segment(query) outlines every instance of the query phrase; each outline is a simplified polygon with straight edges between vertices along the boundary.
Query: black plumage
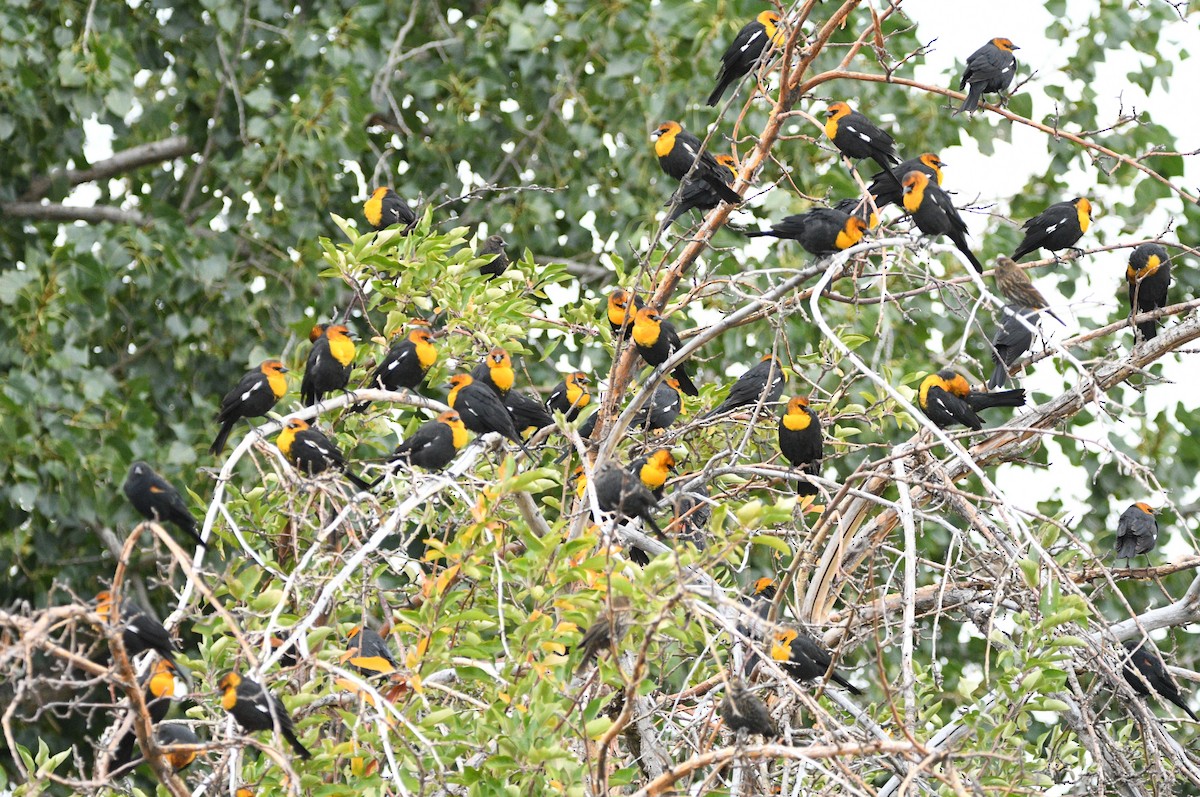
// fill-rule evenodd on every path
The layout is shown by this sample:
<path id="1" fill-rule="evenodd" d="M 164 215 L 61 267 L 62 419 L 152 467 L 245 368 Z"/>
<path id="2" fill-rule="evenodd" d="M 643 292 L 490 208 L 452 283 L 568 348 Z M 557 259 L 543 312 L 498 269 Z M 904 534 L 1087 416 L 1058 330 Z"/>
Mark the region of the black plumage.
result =
<path id="1" fill-rule="evenodd" d="M 779 27 L 780 17 L 775 11 L 763 11 L 752 21 L 743 26 L 721 57 L 722 64 L 718 74 L 716 87 L 707 99 L 707 106 L 715 106 L 720 100 L 729 86 L 744 77 L 756 66 L 769 43 L 779 47 L 783 42 L 782 31 Z"/>
<path id="2" fill-rule="evenodd" d="M 204 543 L 196 529 L 197 524 L 180 492 L 146 463 L 138 460 L 132 464 L 123 487 L 124 493 L 136 510 L 148 520 L 172 524 L 202 547 Z"/>
<path id="3" fill-rule="evenodd" d="M 1159 530 L 1154 511 L 1149 505 L 1143 502 L 1137 502 L 1126 509 L 1119 518 L 1116 534 L 1116 558 L 1130 560 L 1137 556 L 1149 553 L 1155 546 L 1158 538 Z"/>
<path id="4" fill-rule="evenodd" d="M 805 213 L 788 216 L 767 230 L 750 231 L 743 233 L 748 237 L 768 236 L 798 241 L 805 250 L 817 257 L 830 255 L 859 243 L 868 227 L 868 221 L 859 216 L 833 208 L 815 208 Z"/>
<path id="5" fill-rule="evenodd" d="M 1129 660 L 1122 671 L 1125 679 L 1137 695 L 1146 696 L 1151 690 L 1185 711 L 1192 721 L 1200 721 L 1170 676 L 1162 659 L 1141 638 L 1125 642 L 1125 648 L 1129 653 Z"/>
<path id="6" fill-rule="evenodd" d="M 1147 312 L 1166 306 L 1171 278 L 1171 265 L 1166 249 L 1159 244 L 1149 243 L 1137 246 L 1131 254 L 1126 272 L 1131 313 Z M 1136 324 L 1141 340 L 1150 340 L 1157 336 L 1157 320 L 1150 320 Z"/>
<path id="7" fill-rule="evenodd" d="M 935 237 L 946 235 L 979 273 L 983 274 L 983 265 L 972 252 L 966 240 L 967 230 L 966 224 L 946 193 L 922 171 L 911 171 L 902 179 L 903 193 L 903 206 L 911 216 L 915 225 L 922 233 Z"/>
<path id="8" fill-rule="evenodd" d="M 701 416 L 701 420 L 730 411 L 743 406 L 762 404 L 768 407 L 778 401 L 782 394 L 786 379 L 786 375 L 779 360 L 772 355 L 767 355 L 758 363 L 741 375 L 731 387 L 728 395 L 722 402 L 705 415 Z"/>
<path id="9" fill-rule="evenodd" d="M 976 110 L 983 94 L 1005 91 L 1011 84 L 1015 76 L 1017 63 L 1013 51 L 1020 48 L 1005 38 L 994 38 L 969 56 L 959 86 L 960 91 L 967 87 L 968 93 L 961 106 L 953 115 Z"/>
<path id="10" fill-rule="evenodd" d="M 1002 309 L 1003 319 L 991 341 L 994 368 L 988 383 L 989 390 L 1004 387 L 1008 378 L 1008 370 L 1032 345 L 1035 330 L 1038 324 L 1039 311 L 1031 308 L 1016 307 L 1009 305 Z"/>

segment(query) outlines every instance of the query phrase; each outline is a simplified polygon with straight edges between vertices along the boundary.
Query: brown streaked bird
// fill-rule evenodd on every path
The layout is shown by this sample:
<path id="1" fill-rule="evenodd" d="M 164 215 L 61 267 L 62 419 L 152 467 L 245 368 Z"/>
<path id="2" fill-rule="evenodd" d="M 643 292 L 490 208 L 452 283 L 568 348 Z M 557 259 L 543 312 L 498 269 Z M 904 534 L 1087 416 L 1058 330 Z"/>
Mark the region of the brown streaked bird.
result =
<path id="1" fill-rule="evenodd" d="M 1045 311 L 1061 323 L 1065 324 L 1048 306 L 1048 302 L 1034 285 L 1026 272 L 1011 258 L 1001 256 L 997 258 L 993 278 L 1000 293 L 1013 305 L 1037 311 Z"/>
<path id="2" fill-rule="evenodd" d="M 744 731 L 750 735 L 759 734 L 768 739 L 779 737 L 779 732 L 765 703 L 749 691 L 740 679 L 730 678 L 727 685 L 725 696 L 719 705 L 718 711 L 727 727 L 737 735 Z"/>
<path id="3" fill-rule="evenodd" d="M 623 595 L 616 595 L 611 597 L 607 606 L 603 608 L 597 618 L 585 631 L 578 645 L 583 654 L 576 671 L 577 677 L 604 651 L 618 648 L 629 629 L 632 604 L 630 599 Z"/>

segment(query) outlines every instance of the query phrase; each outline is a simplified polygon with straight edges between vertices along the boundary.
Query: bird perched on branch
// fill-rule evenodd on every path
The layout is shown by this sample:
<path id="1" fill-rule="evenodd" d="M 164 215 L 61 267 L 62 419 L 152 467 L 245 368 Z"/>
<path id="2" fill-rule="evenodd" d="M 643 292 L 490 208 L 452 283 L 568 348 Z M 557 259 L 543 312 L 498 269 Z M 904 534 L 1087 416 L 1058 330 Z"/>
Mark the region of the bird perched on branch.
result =
<path id="1" fill-rule="evenodd" d="M 947 195 L 924 172 L 911 171 L 903 179 L 903 206 L 911 216 L 914 223 L 921 232 L 936 238 L 941 235 L 946 235 L 979 273 L 983 274 L 983 266 L 971 251 L 966 239 L 967 226 Z"/>
<path id="2" fill-rule="evenodd" d="M 641 483 L 640 476 L 609 460 L 602 465 L 593 473 L 593 481 L 599 509 L 615 513 L 619 517 L 641 519 L 655 534 L 662 535 L 661 530 L 654 519 L 650 510 L 658 505 L 657 498 Z"/>
<path id="3" fill-rule="evenodd" d="M 993 275 L 998 290 L 1012 305 L 1037 311 L 1044 311 L 1065 325 L 1063 321 L 1048 308 L 1048 302 L 1033 284 L 1028 275 L 1014 260 L 1001 255 L 996 261 L 996 265 Z"/>
<path id="4" fill-rule="evenodd" d="M 772 659 L 780 663 L 790 676 L 800 681 L 828 678 L 857 696 L 863 692 L 832 668 L 832 656 L 809 637 L 789 628 L 774 633 L 770 653 Z"/>
<path id="5" fill-rule="evenodd" d="M 383 638 L 379 633 L 364 625 L 359 625 L 352 630 L 347 642 L 347 649 L 339 658 L 339 663 L 349 663 L 365 676 L 387 675 L 397 670 L 399 666 Z"/>
<path id="6" fill-rule="evenodd" d="M 632 332 L 636 312 L 645 307 L 645 302 L 639 297 L 633 295 L 622 289 L 616 289 L 609 294 L 607 301 L 607 316 L 615 341 L 619 339 L 628 339 Z M 632 300 L 634 311 L 629 313 L 629 305 Z"/>
<path id="7" fill-rule="evenodd" d="M 545 405 L 538 399 L 517 390 L 511 390 L 504 397 L 503 404 L 512 417 L 516 428 L 524 436 L 528 436 L 545 427 L 553 425 L 554 419 Z"/>
<path id="8" fill-rule="evenodd" d="M 788 377 L 776 355 L 768 354 L 738 378 L 732 386 L 725 400 L 700 418 L 703 420 L 748 405 L 756 405 L 761 402 L 766 407 L 778 402 Z"/>
<path id="9" fill-rule="evenodd" d="M 942 430 L 958 423 L 976 431 L 982 429 L 982 419 L 977 415 L 978 411 L 992 407 L 1016 407 L 1025 405 L 1025 390 L 1019 389 L 987 393 L 972 391 L 965 377 L 949 369 L 945 369 L 925 377 L 919 388 L 919 405 L 929 419 Z"/>
<path id="10" fill-rule="evenodd" d="M 819 473 L 823 457 L 823 435 L 819 417 L 808 405 L 808 398 L 796 396 L 790 400 L 778 424 L 778 441 L 781 453 L 802 474 L 797 480 L 797 494 L 801 496 L 817 495 L 819 490 L 804 474 L 815 475 Z"/>
<path id="11" fill-rule="evenodd" d="M 1166 250 L 1161 244 L 1147 243 L 1138 246 L 1131 253 L 1126 272 L 1131 313 L 1148 312 L 1166 306 L 1171 278 L 1171 264 Z M 1138 334 L 1142 340 L 1150 340 L 1157 336 L 1157 320 L 1150 320 L 1137 324 Z"/>
<path id="12" fill-rule="evenodd" d="M 681 415 L 682 405 L 681 387 L 678 380 L 673 377 L 667 377 L 657 387 L 649 400 L 633 417 L 629 428 L 642 430 L 648 433 L 668 428 Z M 579 431 L 583 435 L 583 428 Z"/>
<path id="13" fill-rule="evenodd" d="M 903 199 L 903 191 L 902 180 L 909 172 L 916 171 L 924 173 L 940 187 L 943 182 L 942 168 L 947 165 L 934 153 L 924 153 L 917 158 L 909 159 L 890 169 L 885 169 L 873 175 L 868 191 L 874 198 L 876 207 L 880 209 L 892 204 L 900 205 Z"/>
<path id="14" fill-rule="evenodd" d="M 634 460 L 629 467 L 630 472 L 637 474 L 642 483 L 652 494 L 657 501 L 662 498 L 665 484 L 670 475 L 675 472 L 677 463 L 670 449 L 666 448 L 659 448 L 647 455 Z"/>
<path id="15" fill-rule="evenodd" d="M 718 707 L 718 712 L 728 728 L 736 734 L 744 730 L 749 734 L 761 734 L 768 740 L 779 736 L 778 730 L 765 703 L 749 691 L 741 680 L 732 677 L 727 684 L 725 695 Z"/>
<path id="16" fill-rule="evenodd" d="M 420 386 L 426 375 L 436 362 L 439 356 L 433 331 L 423 325 L 412 330 L 405 336 L 396 340 L 370 377 L 368 387 L 392 391 L 411 390 Z M 369 401 L 354 405 L 353 411 L 362 413 L 369 405 Z"/>
<path id="17" fill-rule="evenodd" d="M 450 390 L 447 403 L 456 410 L 466 428 L 479 434 L 494 432 L 518 444 L 530 458 L 534 456 L 524 443 L 507 408 L 496 391 L 475 381 L 470 375 L 458 374 L 451 376 L 449 382 Z M 494 370 L 491 374 L 494 379 L 499 375 Z"/>
<path id="18" fill-rule="evenodd" d="M 416 214 L 400 197 L 395 191 L 387 187 L 381 187 L 376 189 L 363 206 L 364 215 L 369 223 L 378 231 L 400 223 L 405 228 L 411 227 L 417 220 Z"/>
<path id="19" fill-rule="evenodd" d="M 1137 502 L 1126 509 L 1119 518 L 1116 534 L 1116 558 L 1129 561 L 1137 556 L 1149 553 L 1156 545 L 1159 531 L 1154 509 L 1144 502 Z"/>
<path id="20" fill-rule="evenodd" d="M 265 416 L 287 392 L 287 382 L 284 376 L 289 371 L 280 360 L 263 361 L 257 368 L 246 373 L 235 387 L 224 396 L 216 420 L 221 425 L 217 436 L 208 453 L 215 456 L 223 452 L 233 428 L 239 419 Z"/>
<path id="21" fill-rule="evenodd" d="M 707 105 L 711 107 L 716 105 L 721 99 L 728 87 L 750 73 L 758 63 L 764 51 L 770 45 L 776 47 L 782 46 L 786 39 L 784 32 L 780 26 L 780 15 L 773 11 L 761 11 L 755 19 L 742 27 L 721 58 L 722 64 L 717 76 L 717 85 L 707 100 Z"/>
<path id="22" fill-rule="evenodd" d="M 243 679 L 238 673 L 231 672 L 223 675 L 218 684 L 223 693 L 221 705 L 238 723 L 243 730 L 250 732 L 278 729 L 296 753 L 305 761 L 313 756 L 301 742 L 295 733 L 293 721 L 280 700 L 256 682 Z"/>
<path id="23" fill-rule="evenodd" d="M 633 339 L 636 347 L 645 362 L 656 367 L 666 362 L 683 345 L 673 324 L 666 320 L 652 307 L 645 307 L 638 311 L 634 321 Z M 671 373 L 678 381 L 681 389 L 685 394 L 692 396 L 698 395 L 698 390 L 687 373 L 683 363 L 679 363 Z"/>
<path id="24" fill-rule="evenodd" d="M 578 645 L 583 654 L 576 671 L 576 676 L 580 675 L 603 651 L 617 648 L 629 630 L 632 605 L 630 598 L 623 595 L 615 595 L 610 598 L 608 606 L 585 631 Z"/>
<path id="25" fill-rule="evenodd" d="M 184 683 L 178 676 L 177 665 L 170 660 L 164 658 L 156 661 L 154 666 L 143 680 L 145 688 L 144 699 L 152 724 L 158 724 L 166 717 L 170 709 L 171 702 Z M 109 771 L 115 773 L 133 761 L 133 752 L 137 734 L 131 726 L 117 743 Z M 116 724 L 123 723 L 119 719 Z"/>
<path id="26" fill-rule="evenodd" d="M 1003 387 L 1007 382 L 1008 370 L 1032 345 L 1035 329 L 1038 323 L 1038 311 L 1030 308 L 1009 305 L 1002 308 L 1003 320 L 991 342 L 994 369 L 987 385 L 989 390 Z"/>
<path id="27" fill-rule="evenodd" d="M 546 408 L 551 412 L 562 412 L 568 422 L 573 422 L 578 416 L 579 412 L 590 404 L 591 400 L 590 386 L 592 382 L 585 372 L 577 371 L 566 374 L 562 380 L 552 390 L 546 401 Z"/>
<path id="28" fill-rule="evenodd" d="M 827 136 L 841 153 L 852 160 L 872 159 L 885 171 L 890 170 L 892 166 L 900 161 L 893 137 L 876 125 L 864 115 L 852 109 L 850 105 L 844 102 L 835 102 L 830 105 L 825 113 L 826 120 L 824 130 Z"/>
<path id="29" fill-rule="evenodd" d="M 859 216 L 850 214 L 834 208 L 816 208 L 805 213 L 788 216 L 767 230 L 745 232 L 746 237 L 768 236 L 798 241 L 805 250 L 817 257 L 824 257 L 858 244 L 868 228 L 868 222 Z"/>
<path id="30" fill-rule="evenodd" d="M 976 110 L 984 93 L 996 93 L 1006 91 L 1015 77 L 1017 63 L 1013 51 L 1020 48 L 1006 38 L 994 38 L 969 56 L 966 63 L 966 68 L 960 80 L 959 90 L 969 87 L 967 95 L 960 107 L 953 115 Z"/>
<path id="31" fill-rule="evenodd" d="M 172 665 L 172 671 L 177 671 L 174 642 L 165 627 L 135 602 L 129 599 L 123 599 L 114 618 L 114 606 L 111 592 L 107 590 L 98 593 L 96 597 L 96 612 L 106 624 L 115 620 L 121 624 L 122 641 L 127 656 L 131 658 L 147 650 L 152 650 Z"/>
<path id="32" fill-rule="evenodd" d="M 320 431 L 312 427 L 305 421 L 293 418 L 287 421 L 276 439 L 277 446 L 288 461 L 302 473 L 308 476 L 315 476 L 332 469 L 340 472 L 360 490 L 367 491 L 373 488 L 378 482 L 370 483 L 349 471 L 344 457 L 335 444 Z"/>
<path id="33" fill-rule="evenodd" d="M 1125 642 L 1125 647 L 1129 654 L 1129 660 L 1123 670 L 1125 680 L 1138 695 L 1145 696 L 1153 691 L 1185 711 L 1192 721 L 1200 721 L 1170 676 L 1161 658 L 1152 650 L 1144 639 L 1135 639 Z"/>
<path id="34" fill-rule="evenodd" d="M 481 248 L 476 252 L 478 258 L 492 257 L 488 262 L 480 266 L 480 273 L 493 278 L 500 276 L 508 267 L 510 262 L 505 251 L 506 241 L 499 235 L 490 235 L 484 242 Z"/>
<path id="35" fill-rule="evenodd" d="M 445 468 L 454 458 L 459 450 L 467 444 L 469 435 L 457 411 L 452 410 L 439 414 L 434 420 L 426 422 L 396 448 L 389 462 L 402 462 L 429 470 L 439 471 Z"/>
<path id="36" fill-rule="evenodd" d="M 502 398 L 510 391 L 515 383 L 515 374 L 510 355 L 503 347 L 497 346 L 491 349 L 481 363 L 477 364 L 470 374 L 476 384 L 488 387 L 498 396 Z"/>
<path id="37" fill-rule="evenodd" d="M 704 180 L 688 179 L 683 182 L 675 202 L 675 206 L 668 215 L 664 223 L 664 228 L 669 226 L 683 214 L 695 209 L 705 211 L 715 208 L 723 201 L 723 197 Z M 727 184 L 731 185 L 737 176 L 735 157 L 727 154 L 721 154 L 714 157 L 717 163 L 724 167 L 727 173 L 722 173 L 722 177 Z"/>
<path id="38" fill-rule="evenodd" d="M 735 205 L 741 203 L 742 197 L 730 188 L 727 182 L 728 168 L 720 164 L 710 152 L 702 150 L 702 142 L 695 136 L 682 128 L 678 122 L 669 121 L 660 125 L 651 136 L 661 169 L 669 176 L 680 182 L 684 181 L 695 163 L 695 170 L 691 177 L 705 182 L 721 200 Z"/>
<path id="39" fill-rule="evenodd" d="M 181 494 L 176 488 L 143 461 L 132 463 L 122 490 L 137 512 L 148 520 L 173 524 L 201 547 L 205 544 L 196 530 L 196 522 Z"/>
<path id="40" fill-rule="evenodd" d="M 180 745 L 200 745 L 204 743 L 190 727 L 182 723 L 173 722 L 158 724 L 155 735 L 157 743 L 163 747 L 170 747 Z M 165 752 L 165 757 L 176 772 L 182 771 L 193 763 L 198 754 L 198 750 L 184 750 L 169 750 Z"/>
<path id="41" fill-rule="evenodd" d="M 1055 252 L 1074 247 L 1090 226 L 1093 207 L 1090 201 L 1084 197 L 1078 197 L 1072 200 L 1052 204 L 1038 215 L 1026 221 L 1022 226 L 1025 231 L 1024 236 L 1011 258 L 1016 261 L 1040 248 Z"/>
<path id="42" fill-rule="evenodd" d="M 346 326 L 337 324 L 327 326 L 310 351 L 301 385 L 301 400 L 308 407 L 319 402 L 327 393 L 345 388 L 349 380 L 355 355 L 355 345 Z"/>

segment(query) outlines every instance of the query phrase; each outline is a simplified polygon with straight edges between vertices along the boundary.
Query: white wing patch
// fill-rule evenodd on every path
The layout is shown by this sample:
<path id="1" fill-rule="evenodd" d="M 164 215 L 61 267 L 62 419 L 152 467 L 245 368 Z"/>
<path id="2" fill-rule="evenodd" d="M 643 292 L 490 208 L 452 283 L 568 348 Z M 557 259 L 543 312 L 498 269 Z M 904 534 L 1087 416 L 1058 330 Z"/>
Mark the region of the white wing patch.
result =
<path id="1" fill-rule="evenodd" d="M 757 41 L 764 33 L 764 31 L 760 29 L 755 31 L 754 33 L 740 49 L 743 53 L 747 51 L 755 41 Z"/>

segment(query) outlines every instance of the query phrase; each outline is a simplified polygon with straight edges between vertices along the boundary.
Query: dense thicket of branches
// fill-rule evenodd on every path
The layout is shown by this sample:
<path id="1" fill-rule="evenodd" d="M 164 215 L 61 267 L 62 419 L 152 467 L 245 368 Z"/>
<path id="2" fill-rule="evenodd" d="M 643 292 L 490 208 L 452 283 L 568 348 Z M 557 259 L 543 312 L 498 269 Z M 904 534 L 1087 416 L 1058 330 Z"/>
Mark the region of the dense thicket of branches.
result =
<path id="1" fill-rule="evenodd" d="M 311 3 L 294 8 L 213 0 L 202 5 L 72 3 L 0 11 L 0 139 L 16 157 L 0 158 L 0 320 L 10 345 L 0 350 L 0 496 L 8 577 L 0 590 L 0 776 L 19 793 L 100 793 L 116 784 L 163 793 L 450 794 L 799 794 L 1200 792 L 1200 767 L 1178 710 L 1125 684 L 1119 642 L 1150 634 L 1187 693 L 1200 650 L 1180 629 L 1200 619 L 1193 534 L 1200 423 L 1185 386 L 1200 329 L 1195 289 L 1196 159 L 1159 117 L 1096 110 L 1124 89 L 1095 82 L 1098 63 L 1129 56 L 1131 91 L 1166 97 L 1181 38 L 1196 22 L 1181 4 L 1099 2 L 1090 18 L 1045 32 L 1063 47 L 1055 63 L 1024 64 L 1006 105 L 951 119 L 958 74 L 919 79 L 930 45 L 965 57 L 983 41 L 929 43 L 902 2 L 798 2 L 783 8 L 787 40 L 716 110 L 703 106 L 723 47 L 764 7 L 754 3 L 559 4 Z M 1086 193 L 1104 212 L 1075 255 L 1025 264 L 1063 317 L 1015 370 L 1031 401 L 981 433 L 938 432 L 913 405 L 922 376 L 945 365 L 986 378 L 1000 300 L 951 247 L 917 240 L 894 207 L 874 237 L 820 262 L 790 244 L 750 247 L 738 231 L 859 192 L 873 169 L 851 172 L 822 135 L 819 117 L 829 99 L 846 99 L 894 132 L 904 156 L 939 151 L 981 260 L 1013 251 L 1023 222 L 1052 202 Z M 548 391 L 564 371 L 584 368 L 602 388 L 603 435 L 589 448 L 569 423 L 537 436 L 537 462 L 489 435 L 463 451 L 444 474 L 394 471 L 374 494 L 356 493 L 341 476 L 301 477 L 272 443 L 284 417 L 318 422 L 365 475 L 377 476 L 389 451 L 443 404 L 445 380 L 499 343 L 519 357 L 518 386 Z M 411 317 L 437 317 L 440 357 L 421 396 L 366 390 L 301 410 L 295 388 L 256 435 L 239 427 L 222 459 L 208 456 L 219 398 L 250 365 L 276 355 L 301 372 L 313 322 L 344 319 L 363 336 L 352 385 L 363 385 L 388 336 Z M 113 728 L 154 749 L 139 676 L 148 668 L 97 615 L 91 596 L 110 585 L 155 612 L 180 639 L 189 681 L 170 710 L 206 741 L 197 765 L 177 774 L 163 761 L 110 778 Z M 584 473 L 612 457 L 625 463 L 652 445 L 671 446 L 682 467 L 667 492 L 705 491 L 711 511 L 701 546 L 655 540 L 599 511 L 593 489 L 577 492 L 564 446 L 584 453 Z M 701 393 L 675 425 L 653 440 L 628 425 L 659 380 L 609 334 L 603 297 L 619 284 L 667 308 L 684 341 Z M 809 395 L 827 433 L 817 498 L 797 501 L 771 413 L 701 420 L 735 376 L 768 352 L 789 366 L 788 395 Z M 671 190 L 644 137 L 668 117 L 703 135 L 714 152 L 736 154 L 747 204 L 659 226 Z M 144 458 L 188 492 L 209 547 L 186 551 L 158 524 L 140 524 L 119 490 L 130 461 Z M 229 669 L 252 674 L 282 698 L 314 760 L 303 763 L 273 734 L 240 735 L 221 708 L 216 682 Z M 1129 251 L 1149 239 L 1169 247 L 1175 279 L 1158 338 L 1135 346 L 1122 279 Z M 953 169 L 955 147 L 968 137 L 986 154 L 1018 128 L 1043 135 L 1050 159 L 1015 196 L 995 196 L 993 177 Z M 779 623 L 818 635 L 863 696 L 792 680 L 769 655 Z M 737 741 L 717 720 L 728 670 L 759 658 L 751 688 L 768 703 L 782 737 Z M 1137 499 L 1160 508 L 1161 548 L 1130 568 L 1110 558 L 1117 515 Z M 632 598 L 632 628 L 616 656 L 578 674 L 580 631 L 605 616 L 614 595 Z M 359 206 L 372 187 L 388 183 L 426 212 L 410 235 L 364 233 Z M 398 670 L 385 679 L 363 677 L 343 655 L 356 624 L 385 627 Z M 495 282 L 478 275 L 474 243 L 501 231 L 515 264 Z M 782 587 L 766 616 L 741 599 L 764 574 Z M 634 541 L 658 555 L 641 567 L 627 557 Z M 112 155 L 84 150 L 111 135 Z"/>

